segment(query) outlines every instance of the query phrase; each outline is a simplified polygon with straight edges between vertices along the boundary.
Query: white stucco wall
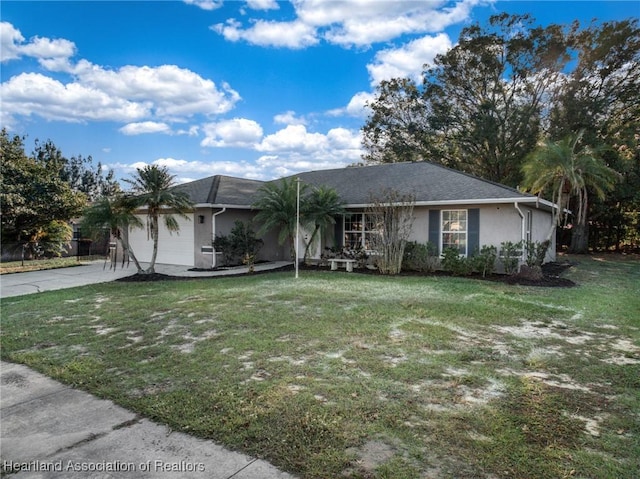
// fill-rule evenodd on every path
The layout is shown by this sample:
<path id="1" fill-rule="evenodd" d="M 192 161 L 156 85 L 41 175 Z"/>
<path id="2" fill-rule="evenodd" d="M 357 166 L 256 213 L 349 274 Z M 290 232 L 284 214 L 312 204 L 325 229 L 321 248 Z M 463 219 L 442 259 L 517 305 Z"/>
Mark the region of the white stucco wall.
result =
<path id="1" fill-rule="evenodd" d="M 180 226 L 179 232 L 169 232 L 161 218 L 159 224 L 158 254 L 155 263 L 194 266 L 194 214 L 188 214 L 189 220 L 174 215 Z M 150 262 L 153 251 L 153 241 L 148 238 L 146 228 L 140 229 L 133 229 L 129 231 L 129 241 L 135 255 L 140 262 Z M 146 224 L 146 215 L 137 215 L 144 224 Z"/>

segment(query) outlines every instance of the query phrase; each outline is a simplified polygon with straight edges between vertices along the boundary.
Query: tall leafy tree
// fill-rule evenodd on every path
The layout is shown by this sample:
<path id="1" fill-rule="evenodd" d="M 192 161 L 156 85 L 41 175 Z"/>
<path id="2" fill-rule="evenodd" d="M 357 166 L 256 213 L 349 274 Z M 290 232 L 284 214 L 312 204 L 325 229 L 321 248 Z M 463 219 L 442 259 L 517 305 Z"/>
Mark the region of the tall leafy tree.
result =
<path id="1" fill-rule="evenodd" d="M 83 193 L 73 190 L 68 183 L 61 179 L 59 163 L 46 164 L 26 155 L 24 151 L 24 139 L 16 135 L 11 137 L 4 128 L 0 134 L 0 192 L 2 231 L 3 244 L 33 242 L 45 238 L 57 238 L 63 242 L 68 235 L 61 234 L 59 222 L 66 222 L 75 217 L 79 216 L 86 204 L 86 197 Z"/>
<path id="2" fill-rule="evenodd" d="M 558 211 L 554 212 L 556 224 L 560 224 L 564 212 L 571 207 L 573 211 L 571 252 L 583 253 L 588 251 L 588 236 L 587 223 L 590 192 L 600 198 L 604 198 L 606 192 L 613 189 L 616 179 L 616 172 L 605 165 L 602 159 L 602 148 L 594 148 L 580 143 L 584 133 L 582 131 L 557 141 L 545 140 L 529 155 L 523 166 L 524 184 L 532 193 L 541 195 L 550 193 L 553 203 L 558 205 Z"/>
<path id="3" fill-rule="evenodd" d="M 179 225 L 175 215 L 189 220 L 188 212 L 192 209 L 193 204 L 186 194 L 175 190 L 175 176 L 171 175 L 166 167 L 162 167 L 155 165 L 147 165 L 142 168 L 138 168 L 133 178 L 124 180 L 131 188 L 131 193 L 127 198 L 135 207 L 145 208 L 147 217 L 146 224 L 148 234 L 153 242 L 153 250 L 149 267 L 143 272 L 147 274 L 155 273 L 155 265 L 158 251 L 159 225 L 161 215 L 167 231 L 174 232 L 179 231 Z"/>
<path id="4" fill-rule="evenodd" d="M 113 170 L 109 170 L 105 176 L 101 162 L 94 166 L 92 157 L 74 156 L 70 158 L 65 157 L 60 149 L 50 140 L 43 142 L 36 140 L 33 156 L 37 162 L 54 171 L 58 172 L 61 180 L 69 184 L 73 190 L 85 194 L 89 201 L 94 201 L 104 196 L 111 196 L 120 191 L 120 187 L 115 177 Z"/>
<path id="5" fill-rule="evenodd" d="M 144 272 L 131 247 L 128 240 L 128 233 L 131 228 L 143 228 L 144 226 L 141 220 L 135 214 L 136 207 L 135 203 L 121 194 L 111 197 L 105 196 L 94 203 L 84 211 L 81 223 L 81 229 L 93 238 L 98 238 L 106 230 L 110 233 L 111 237 L 116 239 L 122 247 L 123 253 L 122 259 L 123 263 L 129 258 L 133 260 L 139 274 Z M 118 258 L 112 257 L 114 269 Z"/>
<path id="6" fill-rule="evenodd" d="M 342 201 L 338 193 L 332 188 L 322 185 L 312 189 L 308 196 L 304 198 L 303 210 L 302 214 L 305 222 L 312 230 L 311 234 L 306 244 L 304 257 L 306 262 L 308 260 L 311 247 L 320 235 L 331 225 L 335 224 L 336 217 L 345 213 L 345 209 Z"/>
<path id="7" fill-rule="evenodd" d="M 364 145 L 367 150 L 366 161 L 375 162 L 429 160 L 460 169 L 494 181 L 498 181 L 515 186 L 519 182 L 521 160 L 535 146 L 546 111 L 543 102 L 549 96 L 562 69 L 569 59 L 563 31 L 560 26 L 534 27 L 529 16 L 494 15 L 485 27 L 475 24 L 464 29 L 456 46 L 443 55 L 437 56 L 432 67 L 425 70 L 423 86 L 418 87 L 412 80 L 398 79 L 381 83 L 377 98 L 370 106 L 373 112 L 363 129 Z"/>
<path id="8" fill-rule="evenodd" d="M 638 18 L 592 25 L 583 30 L 575 30 L 570 37 L 571 48 L 577 53 L 576 66 L 566 76 L 560 86 L 558 98 L 552 109 L 551 136 L 558 139 L 573 131 L 584 130 L 582 142 L 594 146 L 604 143 L 611 146 L 604 154 L 605 163 L 621 175 L 621 180 L 613 191 L 609 192 L 604 199 L 594 198 L 591 210 L 591 228 L 594 247 L 618 247 L 625 239 L 636 242 L 640 241 L 640 231 L 638 224 L 640 217 L 640 148 L 637 135 L 640 127 L 640 28 Z"/>
<path id="9" fill-rule="evenodd" d="M 280 245 L 289 242 L 291 259 L 295 259 L 295 239 L 297 223 L 297 209 L 298 183 L 296 178 L 283 178 L 283 179 L 265 184 L 258 191 L 259 197 L 252 206 L 255 209 L 259 210 L 255 217 L 255 221 L 262 223 L 258 233 L 262 235 L 273 229 L 278 229 L 278 241 Z M 300 197 L 303 198 L 306 194 L 309 185 L 300 182 Z M 301 211 L 303 206 L 301 203 Z"/>

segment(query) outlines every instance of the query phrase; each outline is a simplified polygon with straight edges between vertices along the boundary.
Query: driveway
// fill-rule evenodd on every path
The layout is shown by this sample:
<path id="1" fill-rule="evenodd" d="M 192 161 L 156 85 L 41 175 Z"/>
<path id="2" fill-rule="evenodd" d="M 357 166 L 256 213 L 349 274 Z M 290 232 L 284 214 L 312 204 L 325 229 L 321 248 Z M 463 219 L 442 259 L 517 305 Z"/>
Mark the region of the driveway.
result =
<path id="1" fill-rule="evenodd" d="M 135 274 L 137 270 L 133 264 L 123 268 L 118 265 L 115 271 L 102 261 L 97 261 L 88 263 L 82 263 L 78 266 L 57 269 L 0 275 L 0 298 L 16 296 L 54 290 L 107 282 Z M 213 271 L 189 271 L 188 266 L 156 264 L 156 272 L 173 276 L 178 276 L 198 278 L 242 274 L 247 272 L 247 266 Z M 278 262 L 260 263 L 255 265 L 256 272 L 280 268 L 292 264 L 291 262 L 279 261 Z M 148 266 L 143 263 L 143 267 Z"/>
<path id="2" fill-rule="evenodd" d="M 104 260 L 99 262 L 83 263 L 78 266 L 40 271 L 33 271 L 21 273 L 4 274 L 0 276 L 0 297 L 3 298 L 86 285 L 111 281 L 135 274 L 135 267 L 121 268 L 110 270 L 108 264 L 104 268 Z"/>

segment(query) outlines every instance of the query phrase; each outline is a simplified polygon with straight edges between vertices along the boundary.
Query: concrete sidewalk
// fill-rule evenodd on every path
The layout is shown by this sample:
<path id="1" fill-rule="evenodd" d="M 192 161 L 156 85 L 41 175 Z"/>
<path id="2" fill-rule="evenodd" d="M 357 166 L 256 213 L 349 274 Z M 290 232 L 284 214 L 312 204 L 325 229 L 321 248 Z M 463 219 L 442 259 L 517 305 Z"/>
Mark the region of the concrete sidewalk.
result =
<path id="1" fill-rule="evenodd" d="M 140 417 L 108 401 L 99 399 L 85 392 L 71 388 L 38 373 L 25 366 L 0 361 L 0 470 L 16 478 L 129 479 L 140 478 L 193 479 L 260 479 L 293 478 L 266 462 L 227 450 L 214 443 L 170 430 L 166 427 Z M 135 274 L 135 268 L 111 270 L 103 269 L 103 262 L 96 262 L 81 266 L 54 270 L 10 274 L 0 276 L 2 298 L 109 281 Z M 156 272 L 177 276 L 205 277 L 246 273 L 246 267 L 220 271 L 192 272 L 183 267 L 157 264 Z M 275 269 L 291 263 L 280 262 L 256 265 L 256 271 Z"/>
<path id="2" fill-rule="evenodd" d="M 0 441 L 0 470 L 18 479 L 29 478 L 117 479 L 152 478 L 180 479 L 185 478 L 220 479 L 283 479 L 294 477 L 278 470 L 267 462 L 229 451 L 211 442 L 170 430 L 166 427 L 141 418 L 109 401 L 98 399 L 91 395 L 68 387 L 21 365 L 0 362 L 0 383 L 2 390 L 0 401 L 1 436 Z"/>
<path id="3" fill-rule="evenodd" d="M 104 261 L 96 261 L 87 263 L 82 263 L 78 266 L 57 269 L 0 275 L 0 298 L 4 298 L 47 291 L 112 281 L 135 274 L 137 270 L 133 264 L 123 268 L 118 265 L 115 270 L 109 269 L 109 265 L 105 265 Z M 169 275 L 198 278 L 242 274 L 247 272 L 247 266 L 242 266 L 223 270 L 209 271 L 189 271 L 187 266 L 156 264 L 156 272 Z M 293 263 L 281 261 L 279 262 L 262 263 L 255 265 L 255 272 L 277 269 Z M 148 265 L 142 264 L 143 268 Z"/>

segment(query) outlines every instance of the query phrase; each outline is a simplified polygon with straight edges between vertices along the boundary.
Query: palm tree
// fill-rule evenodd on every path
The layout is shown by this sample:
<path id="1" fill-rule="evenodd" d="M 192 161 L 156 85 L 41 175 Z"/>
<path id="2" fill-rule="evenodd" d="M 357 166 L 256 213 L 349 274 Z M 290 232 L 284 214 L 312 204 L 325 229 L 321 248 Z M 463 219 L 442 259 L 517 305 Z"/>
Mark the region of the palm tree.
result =
<path id="1" fill-rule="evenodd" d="M 121 245 L 123 249 L 123 265 L 126 258 L 133 260 L 138 272 L 142 274 L 143 270 L 128 242 L 128 234 L 129 228 L 142 228 L 143 224 L 140 220 L 134 213 L 136 206 L 122 195 L 110 197 L 104 197 L 85 210 L 82 219 L 80 227 L 82 231 L 86 233 L 93 238 L 97 238 L 106 228 L 110 233 Z M 114 269 L 117 258 L 115 256 L 112 260 L 114 264 Z"/>
<path id="2" fill-rule="evenodd" d="M 309 195 L 305 199 L 303 213 L 302 213 L 306 223 L 313 227 L 312 233 L 306 245 L 304 257 L 306 262 L 308 260 L 311 246 L 314 242 L 319 233 L 323 233 L 329 225 L 335 224 L 335 217 L 345 213 L 345 209 L 338 193 L 332 188 L 322 185 L 313 189 Z"/>
<path id="3" fill-rule="evenodd" d="M 147 165 L 142 168 L 138 168 L 136 173 L 132 179 L 123 180 L 132 186 L 129 198 L 135 206 L 139 208 L 146 207 L 147 215 L 146 225 L 148 234 L 153 241 L 153 251 L 149 267 L 144 272 L 148 274 L 154 274 L 158 248 L 159 220 L 161 213 L 166 227 L 170 232 L 179 231 L 179 225 L 174 214 L 186 219 L 190 219 L 186 213 L 192 209 L 193 204 L 186 194 L 174 190 L 175 182 L 175 177 L 169 173 L 167 168 L 154 165 Z"/>
<path id="4" fill-rule="evenodd" d="M 258 190 L 260 196 L 256 202 L 251 206 L 259 211 L 255 217 L 255 221 L 263 223 L 258 232 L 262 236 L 268 231 L 277 228 L 279 228 L 278 241 L 281 246 L 288 239 L 290 246 L 291 259 L 295 258 L 295 238 L 297 222 L 297 196 L 298 180 L 293 178 L 284 178 L 276 182 L 267 183 Z M 307 190 L 307 185 L 300 183 L 300 198 L 304 196 Z"/>
<path id="5" fill-rule="evenodd" d="M 570 251 L 576 253 L 583 253 L 588 251 L 588 235 L 587 224 L 589 191 L 595 193 L 600 199 L 604 199 L 606 192 L 613 188 L 617 175 L 615 171 L 605 165 L 602 159 L 604 146 L 592 147 L 580 144 L 584 130 L 555 142 L 546 139 L 528 156 L 523 165 L 524 185 L 530 191 L 539 196 L 550 190 L 553 203 L 557 205 L 557 211 L 553 211 L 554 225 L 560 225 L 570 205 L 570 200 L 574 198 L 574 221 Z M 553 233 L 553 227 L 546 238 L 550 240 Z"/>

